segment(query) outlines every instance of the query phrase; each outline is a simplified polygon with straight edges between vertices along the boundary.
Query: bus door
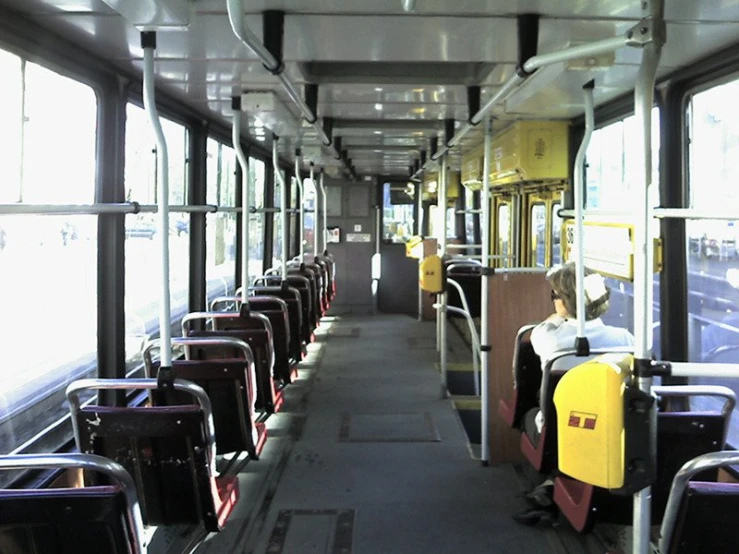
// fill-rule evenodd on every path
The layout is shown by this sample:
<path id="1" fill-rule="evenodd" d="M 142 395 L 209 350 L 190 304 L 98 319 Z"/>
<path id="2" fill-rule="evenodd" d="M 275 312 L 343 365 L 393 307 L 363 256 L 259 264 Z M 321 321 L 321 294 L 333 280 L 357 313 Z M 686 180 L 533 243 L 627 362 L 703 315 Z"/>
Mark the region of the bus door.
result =
<path id="1" fill-rule="evenodd" d="M 562 220 L 558 217 L 558 212 L 561 207 L 561 193 L 557 191 L 539 191 L 526 194 L 523 228 L 524 235 L 523 239 L 525 246 L 523 254 L 525 265 L 529 267 L 548 267 L 561 262 L 561 248 L 560 241 Z"/>
<path id="2" fill-rule="evenodd" d="M 492 204 L 492 209 L 491 228 L 494 261 L 492 265 L 497 268 L 512 267 L 516 265 L 514 258 L 515 251 L 513 227 L 514 213 L 514 198 L 512 194 L 508 193 L 502 193 L 493 195 Z"/>

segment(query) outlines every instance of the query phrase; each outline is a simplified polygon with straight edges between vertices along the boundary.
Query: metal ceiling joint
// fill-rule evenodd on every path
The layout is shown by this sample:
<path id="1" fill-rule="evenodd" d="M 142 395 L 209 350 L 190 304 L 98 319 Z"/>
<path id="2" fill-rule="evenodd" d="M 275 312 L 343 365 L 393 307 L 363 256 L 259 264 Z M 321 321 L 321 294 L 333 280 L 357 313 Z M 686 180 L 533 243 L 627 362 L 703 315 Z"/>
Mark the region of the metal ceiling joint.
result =
<path id="1" fill-rule="evenodd" d="M 284 31 L 284 12 L 273 10 L 264 11 L 263 18 L 265 44 L 263 44 L 255 34 L 244 22 L 244 15 L 245 11 L 244 0 L 227 0 L 227 8 L 229 21 L 235 36 L 261 60 L 265 69 L 277 77 L 280 81 L 286 93 L 298 108 L 306 121 L 313 127 L 324 147 L 333 147 L 332 139 L 318 120 L 315 105 L 313 108 L 302 98 L 295 85 L 285 73 L 282 58 Z M 306 87 L 306 98 L 317 106 L 317 88 L 309 93 Z M 345 166 L 345 170 L 349 172 L 350 176 L 354 176 L 350 166 Z M 334 148 L 334 156 L 339 159 L 338 151 Z M 312 96 L 315 92 L 315 102 Z"/>

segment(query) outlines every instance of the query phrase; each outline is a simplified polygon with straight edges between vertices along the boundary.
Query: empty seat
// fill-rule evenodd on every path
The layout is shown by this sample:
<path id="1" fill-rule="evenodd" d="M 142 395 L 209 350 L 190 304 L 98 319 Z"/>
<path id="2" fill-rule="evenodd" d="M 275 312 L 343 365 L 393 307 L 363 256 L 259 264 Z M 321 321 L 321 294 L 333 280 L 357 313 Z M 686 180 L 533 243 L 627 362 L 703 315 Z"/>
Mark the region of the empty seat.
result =
<path id="1" fill-rule="evenodd" d="M 288 275 L 287 282 L 290 288 L 294 288 L 299 291 L 301 301 L 303 326 L 301 326 L 302 331 L 301 340 L 307 344 L 313 342 L 314 338 L 314 332 L 316 328 L 316 315 L 314 297 L 309 279 L 301 275 Z M 280 275 L 268 275 L 255 279 L 256 286 L 278 287 L 282 286 L 283 281 Z"/>
<path id="2" fill-rule="evenodd" d="M 249 292 L 256 297 L 263 296 L 281 298 L 286 304 L 288 308 L 288 314 L 290 326 L 290 358 L 298 363 L 303 357 L 303 338 L 305 334 L 303 330 L 303 320 L 302 303 L 300 293 L 296 288 L 288 286 L 281 286 L 277 287 L 251 287 Z"/>
<path id="3" fill-rule="evenodd" d="M 102 474 L 109 480 L 109 485 L 77 488 L 59 488 L 24 490 L 0 489 L 0 551 L 4 554 L 144 554 L 146 546 L 142 519 L 134 481 L 121 465 L 100 456 L 84 454 L 35 454 L 15 456 L 0 456 L 0 470 L 51 469 L 82 469 Z"/>
<path id="4" fill-rule="evenodd" d="M 254 360 L 250 347 L 243 341 L 229 337 L 195 338 L 172 338 L 172 344 L 185 347 L 186 360 L 172 360 L 172 368 L 176 377 L 193 382 L 204 389 L 211 401 L 216 437 L 217 453 L 246 451 L 252 459 L 257 459 L 267 437 L 265 424 L 256 421 L 255 407 L 257 390 Z M 180 405 L 196 402 L 192 396 L 174 391 L 164 391 L 153 395 L 155 405 L 163 406 Z M 147 377 L 157 377 L 159 363 L 152 360 L 152 351 L 159 348 L 160 340 L 149 342 L 143 351 Z M 201 353 L 208 350 L 225 348 L 240 351 L 241 355 L 237 358 L 209 359 Z"/>
<path id="5" fill-rule="evenodd" d="M 74 382 L 66 388 L 77 445 L 81 452 L 105 456 L 122 465 L 134 479 L 141 504 L 143 520 L 148 525 L 203 524 L 206 530 L 214 532 L 223 528 L 239 497 L 238 481 L 235 476 L 215 476 L 215 432 L 210 401 L 204 390 L 191 382 L 176 378 L 171 385 L 173 389 L 191 394 L 197 399 L 198 405 L 129 407 L 81 406 L 79 395 L 82 391 L 107 389 L 130 390 L 155 390 L 163 386 L 154 379 L 87 379 Z"/>
<path id="6" fill-rule="evenodd" d="M 247 298 L 249 311 L 265 315 L 271 322 L 273 334 L 273 345 L 275 357 L 274 378 L 285 384 L 291 383 L 297 376 L 297 371 L 295 367 L 300 358 L 291 358 L 291 335 L 289 310 L 286 302 L 280 298 L 272 296 L 251 296 Z M 219 305 L 227 302 L 236 312 L 241 310 L 242 301 L 240 297 L 218 297 L 210 303 L 213 310 Z"/>
<path id="7" fill-rule="evenodd" d="M 708 554 L 739 551 L 739 529 L 734 526 L 739 517 L 739 483 L 709 483 L 691 480 L 707 470 L 714 470 L 720 467 L 739 464 L 739 451 L 725 451 L 701 455 L 685 464 L 674 478 L 660 531 L 660 552 L 667 554 Z"/>
<path id="8" fill-rule="evenodd" d="M 281 395 L 276 391 L 273 376 L 274 360 L 273 333 L 270 321 L 265 315 L 242 309 L 239 313 L 227 312 L 196 312 L 188 314 L 182 320 L 182 336 L 193 337 L 230 337 L 246 342 L 251 349 L 254 359 L 257 381 L 257 392 L 256 407 L 268 413 L 276 413 L 282 402 Z M 225 347 L 201 352 L 197 355 L 210 359 L 234 358 L 242 355 L 239 348 Z M 214 328 L 203 330 L 191 330 L 190 326 L 196 320 L 211 320 Z"/>

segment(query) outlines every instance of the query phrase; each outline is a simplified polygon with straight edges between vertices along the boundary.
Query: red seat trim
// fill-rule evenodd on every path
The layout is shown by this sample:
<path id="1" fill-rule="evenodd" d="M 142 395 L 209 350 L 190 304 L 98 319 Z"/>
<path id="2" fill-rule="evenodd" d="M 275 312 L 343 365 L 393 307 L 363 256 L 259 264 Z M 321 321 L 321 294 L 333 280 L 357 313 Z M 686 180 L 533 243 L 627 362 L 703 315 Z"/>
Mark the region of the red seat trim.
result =
<path id="1" fill-rule="evenodd" d="M 593 502 L 594 486 L 565 477 L 556 477 L 554 484 L 554 501 L 571 524 L 575 530 L 582 533 L 588 529 L 590 512 Z"/>
<path id="2" fill-rule="evenodd" d="M 211 477 L 211 487 L 213 491 L 213 495 L 217 518 L 219 528 L 222 529 L 225 525 L 235 506 L 239 498 L 239 485 L 237 476 L 220 476 L 218 477 Z"/>
<path id="3" fill-rule="evenodd" d="M 538 446 L 534 446 L 527 434 L 524 432 L 521 433 L 521 438 L 520 447 L 522 452 L 536 470 L 540 472 L 543 466 L 544 450 L 546 430 L 546 426 L 544 426 L 541 431 L 540 437 L 538 442 Z"/>

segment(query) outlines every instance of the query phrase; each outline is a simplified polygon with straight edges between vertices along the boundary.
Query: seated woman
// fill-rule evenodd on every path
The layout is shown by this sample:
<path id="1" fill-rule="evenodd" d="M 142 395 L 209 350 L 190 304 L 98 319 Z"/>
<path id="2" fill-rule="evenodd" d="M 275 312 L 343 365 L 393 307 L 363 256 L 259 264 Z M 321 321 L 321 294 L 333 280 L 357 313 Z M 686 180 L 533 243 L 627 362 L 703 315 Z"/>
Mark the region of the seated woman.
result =
<path id="1" fill-rule="evenodd" d="M 575 349 L 577 333 L 577 320 L 576 267 L 574 262 L 569 262 L 553 268 L 546 274 L 552 288 L 551 296 L 555 312 L 532 330 L 530 338 L 533 349 L 540 358 L 542 368 L 553 359 L 559 351 Z M 591 350 L 633 346 L 635 337 L 626 329 L 605 325 L 600 317 L 608 311 L 610 292 L 601 275 L 585 268 L 585 334 Z M 524 415 L 523 430 L 537 444 L 544 423 L 542 414 L 539 408 L 534 408 Z M 552 508 L 551 494 L 552 480 L 547 480 L 527 495 L 527 499 L 538 507 Z M 534 525 L 543 519 L 551 519 L 552 511 L 536 508 L 515 517 L 518 522 Z"/>

